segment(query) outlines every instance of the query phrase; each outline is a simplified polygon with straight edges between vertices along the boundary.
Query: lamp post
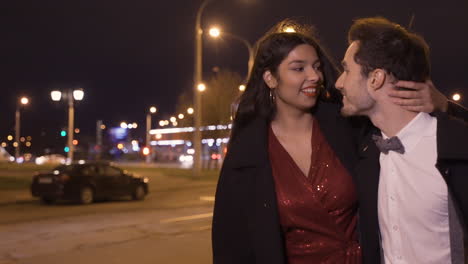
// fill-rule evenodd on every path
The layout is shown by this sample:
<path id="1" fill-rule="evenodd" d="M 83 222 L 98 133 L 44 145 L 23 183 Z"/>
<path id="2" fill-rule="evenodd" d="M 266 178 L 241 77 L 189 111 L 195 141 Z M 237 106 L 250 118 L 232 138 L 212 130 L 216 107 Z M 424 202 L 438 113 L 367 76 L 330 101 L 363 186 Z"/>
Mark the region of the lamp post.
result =
<path id="1" fill-rule="evenodd" d="M 247 76 L 246 81 L 248 77 L 253 66 L 254 56 L 253 48 L 251 44 L 245 39 L 237 35 L 231 33 L 225 32 L 221 32 L 220 28 L 212 27 L 209 31 L 209 35 L 214 38 L 220 37 L 222 33 L 223 34 L 234 39 L 238 40 L 244 44 L 247 47 L 249 55 L 248 63 Z"/>
<path id="2" fill-rule="evenodd" d="M 149 111 L 146 116 L 146 147 L 150 148 L 150 136 L 151 124 L 152 118 L 151 120 L 151 115 L 156 113 L 157 112 L 157 108 L 153 106 L 152 105 L 149 109 Z M 146 154 L 146 163 L 150 163 L 151 159 L 150 153 L 149 152 L 147 156 Z"/>
<path id="3" fill-rule="evenodd" d="M 67 99 L 68 105 L 68 132 L 67 145 L 68 149 L 67 158 L 70 163 L 73 161 L 74 147 L 73 143 L 74 135 L 74 101 L 81 101 L 84 96 L 84 91 L 81 89 L 72 90 L 70 89 L 63 93 L 63 98 Z M 53 101 L 60 101 L 62 97 L 62 92 L 55 90 L 51 92 L 51 97 Z"/>
<path id="4" fill-rule="evenodd" d="M 22 105 L 26 105 L 29 103 L 29 99 L 26 97 L 21 97 L 17 105 L 15 113 L 15 131 L 14 144 L 13 144 L 15 148 L 15 161 L 18 162 L 18 160 L 20 153 L 20 109 Z"/>
<path id="5" fill-rule="evenodd" d="M 204 0 L 197 11 L 195 25 L 195 50 L 194 73 L 194 128 L 193 143 L 195 152 L 194 155 L 193 172 L 193 176 L 197 177 L 200 176 L 201 168 L 201 133 L 200 129 L 202 121 L 201 104 L 201 94 L 197 91 L 199 85 L 202 81 L 202 36 L 203 32 L 201 28 L 201 19 L 202 13 L 208 3 L 213 0 Z"/>

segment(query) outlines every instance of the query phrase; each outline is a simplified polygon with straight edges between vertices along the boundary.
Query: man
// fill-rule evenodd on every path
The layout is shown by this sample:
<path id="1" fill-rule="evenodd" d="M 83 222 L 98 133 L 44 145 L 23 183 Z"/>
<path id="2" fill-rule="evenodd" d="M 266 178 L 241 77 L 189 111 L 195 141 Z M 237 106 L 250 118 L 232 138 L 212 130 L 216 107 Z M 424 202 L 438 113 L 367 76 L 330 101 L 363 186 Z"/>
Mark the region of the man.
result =
<path id="1" fill-rule="evenodd" d="M 366 18 L 356 20 L 350 29 L 348 37 L 349 45 L 342 63 L 344 70 L 335 85 L 343 95 L 342 114 L 346 116 L 360 115 L 369 117 L 375 127 L 365 134 L 360 150 L 360 160 L 356 169 L 359 180 L 358 185 L 360 204 L 360 237 L 364 263 L 406 263 L 410 264 L 429 263 L 464 263 L 464 231 L 466 224 L 463 220 L 468 218 L 468 126 L 465 122 L 451 118 L 441 113 L 434 116 L 395 105 L 393 98 L 389 96 L 399 79 L 420 82 L 429 79 L 430 69 L 428 46 L 420 36 L 409 32 L 402 27 L 383 18 Z"/>

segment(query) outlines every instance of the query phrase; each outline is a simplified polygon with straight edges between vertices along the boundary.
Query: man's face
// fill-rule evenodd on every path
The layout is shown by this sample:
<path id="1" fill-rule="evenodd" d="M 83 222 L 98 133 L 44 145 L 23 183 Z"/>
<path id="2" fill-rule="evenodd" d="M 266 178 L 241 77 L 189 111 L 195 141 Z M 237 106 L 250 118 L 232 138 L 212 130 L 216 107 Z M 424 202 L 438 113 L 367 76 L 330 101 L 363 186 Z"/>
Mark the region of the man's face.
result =
<path id="1" fill-rule="evenodd" d="M 363 115 L 368 115 L 370 111 L 374 106 L 375 102 L 368 93 L 367 78 L 362 75 L 360 65 L 356 63 L 354 57 L 359 47 L 359 42 L 354 41 L 348 48 L 342 62 L 343 68 L 343 72 L 339 77 L 334 86 L 343 94 L 343 106 L 341 110 L 342 115 L 346 116 Z"/>

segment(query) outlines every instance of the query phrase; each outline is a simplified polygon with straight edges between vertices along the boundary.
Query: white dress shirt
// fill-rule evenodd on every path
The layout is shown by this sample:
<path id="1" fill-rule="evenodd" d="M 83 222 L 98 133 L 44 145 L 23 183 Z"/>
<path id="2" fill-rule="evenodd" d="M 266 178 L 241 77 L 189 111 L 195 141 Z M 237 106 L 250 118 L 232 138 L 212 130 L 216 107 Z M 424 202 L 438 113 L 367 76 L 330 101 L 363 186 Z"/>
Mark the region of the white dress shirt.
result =
<path id="1" fill-rule="evenodd" d="M 426 113 L 420 113 L 397 134 L 405 148 L 405 153 L 401 154 L 391 151 L 387 154 L 380 153 L 380 176 L 378 194 L 378 215 L 382 247 L 386 264 L 397 264 L 401 263 L 410 264 L 451 264 L 448 210 L 448 191 L 446 183 L 435 166 L 437 159 L 437 142 L 436 138 L 437 124 L 437 119 Z M 382 133 L 384 139 L 389 137 Z"/>

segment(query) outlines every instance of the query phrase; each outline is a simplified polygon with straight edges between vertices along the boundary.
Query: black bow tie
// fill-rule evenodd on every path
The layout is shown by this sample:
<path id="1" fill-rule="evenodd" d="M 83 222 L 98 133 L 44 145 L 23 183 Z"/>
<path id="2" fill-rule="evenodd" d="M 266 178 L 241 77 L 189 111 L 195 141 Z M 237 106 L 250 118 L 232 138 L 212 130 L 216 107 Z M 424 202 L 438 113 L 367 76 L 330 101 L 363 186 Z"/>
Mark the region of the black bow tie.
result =
<path id="1" fill-rule="evenodd" d="M 374 135 L 372 135 L 372 138 L 380 151 L 385 154 L 388 154 L 389 151 L 394 151 L 398 153 L 403 154 L 405 151 L 404 147 L 399 138 L 395 136 L 387 139 L 383 139 L 382 136 Z"/>

